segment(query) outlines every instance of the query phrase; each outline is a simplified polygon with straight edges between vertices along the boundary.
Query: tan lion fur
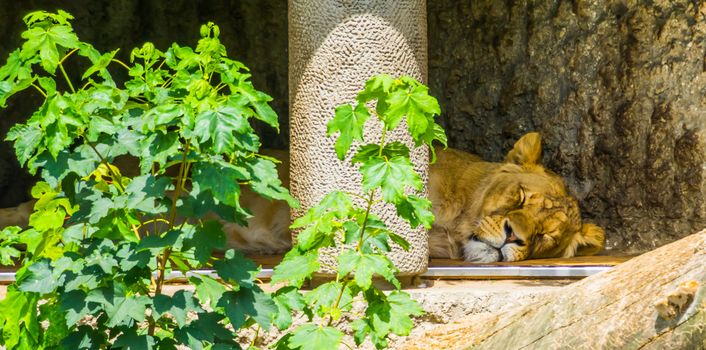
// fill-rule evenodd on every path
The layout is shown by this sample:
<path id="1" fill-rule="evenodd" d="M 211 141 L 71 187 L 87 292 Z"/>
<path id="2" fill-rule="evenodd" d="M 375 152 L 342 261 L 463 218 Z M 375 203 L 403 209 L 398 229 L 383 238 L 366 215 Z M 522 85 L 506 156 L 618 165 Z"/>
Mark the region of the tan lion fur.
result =
<path id="1" fill-rule="evenodd" d="M 436 220 L 429 234 L 430 256 L 438 258 L 463 258 L 470 261 L 486 262 L 503 260 L 510 261 L 544 257 L 565 257 L 595 253 L 603 248 L 604 237 L 603 230 L 592 224 L 582 224 L 576 201 L 568 195 L 561 178 L 539 165 L 541 154 L 541 141 L 538 133 L 530 133 L 521 138 L 508 154 L 504 163 L 486 162 L 474 155 L 452 149 L 438 150 L 438 161 L 430 167 L 430 195 Z M 241 197 L 241 205 L 254 213 L 246 228 L 222 220 L 229 246 L 251 254 L 271 254 L 285 252 L 292 243 L 288 229 L 289 213 L 287 204 L 281 201 L 268 201 L 245 189 Z M 0 209 L 0 227 L 20 224 L 25 225 L 32 208 L 32 201 L 15 208 Z M 283 161 L 277 169 L 284 185 L 289 186 L 289 171 L 288 154 L 284 151 L 266 151 L 267 154 Z"/>
<path id="2" fill-rule="evenodd" d="M 604 231 L 595 225 L 582 223 L 576 201 L 567 193 L 563 180 L 540 164 L 541 153 L 541 139 L 539 133 L 529 133 L 517 141 L 502 163 L 486 162 L 475 156 L 456 150 L 439 151 L 439 160 L 430 167 L 430 196 L 436 221 L 430 233 L 430 257 L 449 257 L 481 262 L 504 261 L 516 261 L 530 258 L 563 257 L 594 254 L 604 247 Z"/>

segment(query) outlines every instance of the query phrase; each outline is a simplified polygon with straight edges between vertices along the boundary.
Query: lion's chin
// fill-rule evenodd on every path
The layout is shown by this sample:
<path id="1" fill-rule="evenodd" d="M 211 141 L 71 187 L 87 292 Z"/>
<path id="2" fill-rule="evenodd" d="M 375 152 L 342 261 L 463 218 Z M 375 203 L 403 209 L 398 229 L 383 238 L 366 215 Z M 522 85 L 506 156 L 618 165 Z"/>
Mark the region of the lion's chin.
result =
<path id="1" fill-rule="evenodd" d="M 464 258 L 466 261 L 473 262 L 486 263 L 502 261 L 502 255 L 498 249 L 486 243 L 479 241 L 471 241 L 466 242 L 464 246 Z"/>

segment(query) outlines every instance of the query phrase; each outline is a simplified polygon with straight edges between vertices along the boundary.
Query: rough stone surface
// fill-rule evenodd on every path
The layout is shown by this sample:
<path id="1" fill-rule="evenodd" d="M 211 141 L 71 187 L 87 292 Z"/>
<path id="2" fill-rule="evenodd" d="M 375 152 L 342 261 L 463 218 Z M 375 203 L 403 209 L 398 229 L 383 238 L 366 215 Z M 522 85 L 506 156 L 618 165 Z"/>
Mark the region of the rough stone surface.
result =
<path id="1" fill-rule="evenodd" d="M 706 78 L 704 56 L 706 49 L 706 3 L 689 1 L 609 1 L 597 0 L 565 1 L 432 1 L 428 2 L 429 22 L 429 71 L 431 92 L 440 100 L 450 144 L 476 153 L 487 159 L 500 160 L 515 140 L 528 131 L 541 131 L 545 147 L 544 163 L 567 180 L 571 191 L 578 197 L 584 217 L 606 227 L 608 249 L 632 252 L 646 251 L 706 227 Z"/>
<path id="2" fill-rule="evenodd" d="M 632 259 L 608 271 L 591 276 L 575 283 L 539 297 L 537 302 L 517 308 L 509 312 L 472 316 L 441 327 L 414 338 L 408 339 L 405 349 L 601 349 L 702 349 L 706 347 L 706 230 Z M 680 300 L 681 306 L 670 315 L 664 316 L 656 306 L 664 300 Z M 683 283 L 693 288 L 682 289 Z"/>
<path id="3" fill-rule="evenodd" d="M 290 146 L 290 191 L 301 203 L 301 209 L 293 211 L 293 217 L 299 217 L 302 212 L 315 205 L 328 193 L 337 190 L 360 193 L 360 175 L 349 159 L 338 161 L 333 146 L 336 138 L 326 136 L 326 125 L 333 117 L 336 105 L 353 103 L 358 92 L 372 75 L 384 72 L 393 76 L 408 75 L 422 81 L 426 81 L 426 9 L 424 0 L 343 2 L 330 0 L 310 1 L 291 1 L 289 3 L 289 20 Z M 412 230 L 406 222 L 397 216 L 394 205 L 378 205 L 372 209 L 395 232 L 405 237 L 412 244 L 408 253 L 396 246 L 389 256 L 404 276 L 426 271 L 428 256 L 427 234 L 423 227 Z M 416 170 L 426 181 L 428 157 L 427 149 L 421 148 L 412 152 L 411 158 Z M 364 135 L 367 142 L 379 142 L 381 133 L 377 118 L 370 118 Z M 412 138 L 407 135 L 406 127 L 402 126 L 386 137 L 386 141 L 399 140 L 413 146 Z M 336 266 L 336 261 L 332 254 L 323 258 L 326 266 Z"/>

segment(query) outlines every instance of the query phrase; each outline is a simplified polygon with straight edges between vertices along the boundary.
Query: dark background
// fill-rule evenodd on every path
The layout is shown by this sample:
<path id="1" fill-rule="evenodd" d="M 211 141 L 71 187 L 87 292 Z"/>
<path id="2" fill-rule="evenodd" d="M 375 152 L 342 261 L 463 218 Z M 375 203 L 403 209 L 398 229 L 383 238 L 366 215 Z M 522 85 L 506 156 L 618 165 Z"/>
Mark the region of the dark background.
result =
<path id="1" fill-rule="evenodd" d="M 630 7 L 624 1 L 564 1 L 428 0 L 429 86 L 433 95 L 439 98 L 450 145 L 479 154 L 488 160 L 501 160 L 517 138 L 529 131 L 541 131 L 545 147 L 544 164 L 567 179 L 571 192 L 579 198 L 584 217 L 607 228 L 609 249 L 632 253 L 648 250 L 706 227 L 706 14 L 706 5 L 699 1 L 644 1 Z M 138 0 L 13 1 L 3 0 L 0 7 L 0 59 L 20 44 L 19 33 L 25 29 L 21 19 L 29 10 L 62 8 L 77 17 L 73 22 L 79 37 L 104 51 L 120 48 L 119 58 L 127 61 L 130 50 L 148 40 L 164 50 L 173 42 L 195 46 L 200 25 L 210 20 L 221 26 L 221 37 L 231 57 L 240 60 L 252 70 L 254 85 L 274 97 L 272 104 L 279 115 L 282 131 L 279 135 L 267 127 L 257 126 L 268 148 L 286 148 L 288 139 L 287 42 L 287 3 L 283 0 L 238 1 Z M 32 179 L 22 173 L 7 142 L 0 147 L 0 206 L 11 206 L 26 198 Z M 39 101 L 25 95 L 10 100 L 9 108 L 0 112 L 0 135 L 4 135 L 14 122 L 25 119 Z"/>

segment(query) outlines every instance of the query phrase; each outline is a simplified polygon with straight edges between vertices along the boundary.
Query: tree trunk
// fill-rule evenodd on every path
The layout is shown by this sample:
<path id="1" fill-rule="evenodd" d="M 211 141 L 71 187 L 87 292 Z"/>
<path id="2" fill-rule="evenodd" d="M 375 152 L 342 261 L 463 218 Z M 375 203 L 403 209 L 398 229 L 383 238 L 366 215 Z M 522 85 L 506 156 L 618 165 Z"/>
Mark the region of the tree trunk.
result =
<path id="1" fill-rule="evenodd" d="M 409 339 L 405 349 L 610 349 L 706 349 L 706 230 L 698 233 L 635 258 L 609 271 L 592 276 L 547 295 L 537 302 L 517 310 L 497 315 L 480 315 L 437 328 L 416 339 Z"/>

